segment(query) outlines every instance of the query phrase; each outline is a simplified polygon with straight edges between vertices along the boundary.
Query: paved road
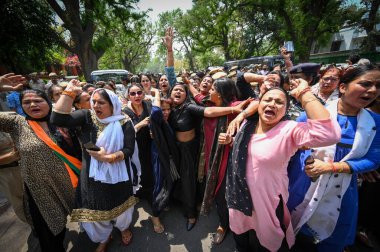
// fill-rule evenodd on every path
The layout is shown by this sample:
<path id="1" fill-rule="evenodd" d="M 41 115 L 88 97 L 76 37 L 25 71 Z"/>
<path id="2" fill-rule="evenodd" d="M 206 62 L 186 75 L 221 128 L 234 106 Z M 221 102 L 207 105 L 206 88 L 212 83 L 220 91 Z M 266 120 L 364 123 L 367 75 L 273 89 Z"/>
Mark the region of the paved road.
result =
<path id="1" fill-rule="evenodd" d="M 186 229 L 186 220 L 181 211 L 180 207 L 173 205 L 169 211 L 162 214 L 162 222 L 165 226 L 165 234 L 157 234 L 153 232 L 153 228 L 149 218 L 150 206 L 145 200 L 137 204 L 135 214 L 134 214 L 132 231 L 134 235 L 132 243 L 128 247 L 124 247 L 121 243 L 120 234 L 116 228 L 113 232 L 113 239 L 107 251 L 108 252 L 131 251 L 146 251 L 161 252 L 176 251 L 180 252 L 185 251 L 202 251 L 225 252 L 234 251 L 234 244 L 232 235 L 229 233 L 224 241 L 221 245 L 212 247 L 211 243 L 211 233 L 215 231 L 218 223 L 218 219 L 214 209 L 208 217 L 201 216 L 193 230 L 188 232 Z M 7 211 L 0 216 L 0 251 L 20 251 L 39 252 L 38 242 L 30 233 L 30 229 L 28 225 L 18 220 L 11 207 Z M 85 233 L 79 233 L 79 229 L 77 223 L 68 223 L 65 243 L 67 247 L 67 251 L 77 252 L 94 251 L 97 245 L 91 242 Z"/>
<path id="2" fill-rule="evenodd" d="M 190 232 L 186 231 L 185 220 L 179 206 L 173 205 L 169 211 L 162 214 L 162 221 L 165 226 L 165 234 L 158 234 L 154 233 L 149 217 L 150 208 L 146 200 L 137 204 L 133 220 L 133 224 L 132 231 L 134 235 L 132 243 L 128 247 L 124 247 L 121 243 L 120 238 L 120 233 L 115 229 L 113 232 L 113 239 L 107 251 L 110 252 L 133 251 L 144 252 L 142 251 L 163 252 L 182 252 L 186 251 L 195 252 L 201 251 L 222 252 L 229 252 L 234 251 L 234 242 L 231 233 L 228 233 L 226 239 L 221 245 L 215 246 L 211 246 L 211 233 L 216 230 L 218 219 L 214 208 L 208 217 L 201 216 L 196 225 Z M 40 252 L 38 242 L 34 236 L 30 234 L 30 229 L 28 225 L 20 221 L 15 215 L 12 208 L 10 207 L 6 209 L 0 209 L 0 251 L 23 252 Z M 78 252 L 94 251 L 97 245 L 91 242 L 88 237 L 84 232 L 80 233 L 77 223 L 68 223 L 65 243 L 67 251 Z M 376 245 L 376 248 L 372 249 L 367 248 L 358 243 L 349 252 L 376 252 L 380 251 L 380 246 Z"/>

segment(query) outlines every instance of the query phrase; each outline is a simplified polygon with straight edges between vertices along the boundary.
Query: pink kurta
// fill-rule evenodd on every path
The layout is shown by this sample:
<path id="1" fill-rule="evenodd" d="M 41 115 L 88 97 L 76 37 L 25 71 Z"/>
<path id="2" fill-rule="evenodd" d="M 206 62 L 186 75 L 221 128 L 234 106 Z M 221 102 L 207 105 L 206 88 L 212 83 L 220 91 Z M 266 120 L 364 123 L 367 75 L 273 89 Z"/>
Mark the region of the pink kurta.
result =
<path id="1" fill-rule="evenodd" d="M 328 119 L 324 120 L 308 120 L 307 123 L 298 123 L 294 121 L 283 121 L 264 134 L 254 134 L 248 145 L 248 152 L 246 172 L 247 183 L 251 196 L 253 204 L 252 216 L 247 216 L 235 209 L 229 209 L 230 229 L 237 234 L 241 234 L 254 228 L 261 245 L 272 251 L 277 251 L 281 246 L 284 235 L 275 211 L 280 201 L 279 195 L 282 196 L 284 204 L 284 222 L 286 229 L 286 237 L 289 247 L 293 246 L 295 239 L 293 230 L 290 220 L 290 215 L 286 205 L 288 198 L 288 183 L 287 168 L 289 160 L 295 153 L 300 146 L 318 147 L 334 144 L 339 141 L 340 135 L 340 129 L 338 124 L 333 120 Z"/>

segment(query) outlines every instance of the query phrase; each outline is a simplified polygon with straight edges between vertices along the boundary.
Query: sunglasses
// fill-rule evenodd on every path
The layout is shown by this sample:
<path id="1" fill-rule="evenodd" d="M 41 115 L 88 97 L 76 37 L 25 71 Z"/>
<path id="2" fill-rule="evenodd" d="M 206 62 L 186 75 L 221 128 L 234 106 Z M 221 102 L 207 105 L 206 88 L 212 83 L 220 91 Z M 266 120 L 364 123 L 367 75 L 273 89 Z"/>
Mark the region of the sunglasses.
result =
<path id="1" fill-rule="evenodd" d="M 134 92 L 130 92 L 129 94 L 130 96 L 134 96 L 139 95 L 140 97 L 143 93 L 143 91 L 139 90 L 141 91 Z"/>
<path id="2" fill-rule="evenodd" d="M 339 78 L 333 77 L 325 77 L 321 79 L 324 79 L 322 80 L 326 82 L 329 81 L 334 82 L 339 80 Z"/>

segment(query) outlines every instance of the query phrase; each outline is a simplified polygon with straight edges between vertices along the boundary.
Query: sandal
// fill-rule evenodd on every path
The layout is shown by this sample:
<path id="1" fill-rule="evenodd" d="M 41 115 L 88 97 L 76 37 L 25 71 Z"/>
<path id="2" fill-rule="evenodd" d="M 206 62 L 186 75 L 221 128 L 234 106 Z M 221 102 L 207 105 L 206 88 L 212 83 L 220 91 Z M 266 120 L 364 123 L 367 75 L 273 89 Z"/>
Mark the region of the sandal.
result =
<path id="1" fill-rule="evenodd" d="M 132 232 L 128 229 L 127 229 L 121 232 L 121 240 L 124 246 L 127 246 L 131 243 L 133 236 Z"/>
<path id="2" fill-rule="evenodd" d="M 213 237 L 212 242 L 214 244 L 218 245 L 223 242 L 224 239 L 226 234 L 227 230 L 222 228 L 222 227 L 219 226 L 217 229 L 217 230 Z"/>
<path id="3" fill-rule="evenodd" d="M 153 225 L 153 229 L 155 233 L 160 234 L 161 234 L 165 231 L 164 227 L 160 221 L 159 217 L 150 217 L 150 219 Z"/>
<path id="4" fill-rule="evenodd" d="M 112 236 L 110 236 L 107 241 L 103 243 L 99 243 L 98 247 L 96 248 L 95 252 L 105 252 L 107 248 L 107 247 L 112 239 Z"/>

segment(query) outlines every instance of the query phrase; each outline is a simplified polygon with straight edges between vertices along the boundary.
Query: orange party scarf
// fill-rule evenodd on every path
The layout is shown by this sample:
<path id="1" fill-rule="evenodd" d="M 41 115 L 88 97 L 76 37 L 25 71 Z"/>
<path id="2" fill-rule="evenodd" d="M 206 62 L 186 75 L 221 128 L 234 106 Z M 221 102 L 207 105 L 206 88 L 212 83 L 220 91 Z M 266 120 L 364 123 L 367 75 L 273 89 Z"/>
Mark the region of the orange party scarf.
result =
<path id="1" fill-rule="evenodd" d="M 76 188 L 78 183 L 78 177 L 80 173 L 81 167 L 81 161 L 76 158 L 69 155 L 62 150 L 48 135 L 36 121 L 27 120 L 29 121 L 27 121 L 37 136 L 39 138 L 49 147 L 52 149 L 54 154 L 63 161 L 70 178 L 73 188 Z"/>

